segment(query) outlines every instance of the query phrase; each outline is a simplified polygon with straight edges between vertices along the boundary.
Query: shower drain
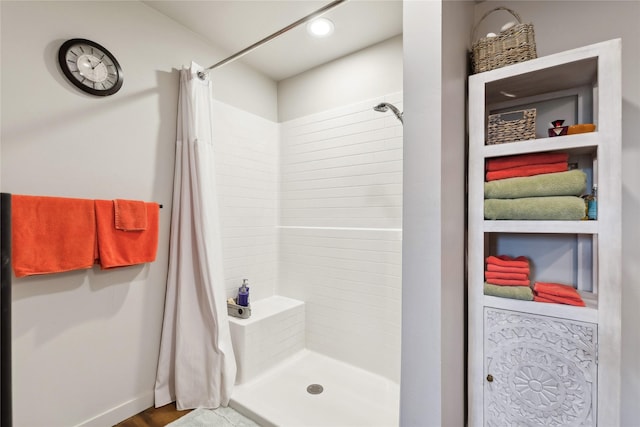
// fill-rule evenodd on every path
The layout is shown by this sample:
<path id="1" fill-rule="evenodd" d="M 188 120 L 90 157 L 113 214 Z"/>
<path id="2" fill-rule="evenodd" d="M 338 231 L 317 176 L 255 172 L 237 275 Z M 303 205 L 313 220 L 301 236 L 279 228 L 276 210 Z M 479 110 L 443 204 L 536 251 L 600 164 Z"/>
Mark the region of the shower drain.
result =
<path id="1" fill-rule="evenodd" d="M 312 384 L 307 387 L 307 392 L 311 394 L 319 394 L 323 392 L 323 386 L 319 384 Z"/>

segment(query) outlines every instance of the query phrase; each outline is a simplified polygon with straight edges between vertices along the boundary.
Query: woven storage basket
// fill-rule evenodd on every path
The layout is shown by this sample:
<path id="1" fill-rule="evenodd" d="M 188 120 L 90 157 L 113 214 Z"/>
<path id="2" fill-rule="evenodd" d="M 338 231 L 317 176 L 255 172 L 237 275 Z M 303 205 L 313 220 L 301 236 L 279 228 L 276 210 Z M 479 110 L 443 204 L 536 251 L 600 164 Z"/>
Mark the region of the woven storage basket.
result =
<path id="1" fill-rule="evenodd" d="M 512 27 L 499 33 L 494 37 L 484 37 L 472 43 L 471 57 L 472 69 L 473 73 L 478 73 L 537 58 L 534 29 L 532 24 L 523 24 L 519 15 L 512 10 L 505 7 L 496 7 L 485 14 L 476 25 L 473 30 L 472 36 L 475 41 L 476 34 L 478 27 L 483 20 L 492 13 L 500 10 L 504 10 L 510 13 L 517 19 L 518 23 Z"/>
<path id="2" fill-rule="evenodd" d="M 486 145 L 502 144 L 503 143 L 535 139 L 536 108 L 533 109 L 521 110 L 490 115 L 488 116 L 487 137 Z"/>

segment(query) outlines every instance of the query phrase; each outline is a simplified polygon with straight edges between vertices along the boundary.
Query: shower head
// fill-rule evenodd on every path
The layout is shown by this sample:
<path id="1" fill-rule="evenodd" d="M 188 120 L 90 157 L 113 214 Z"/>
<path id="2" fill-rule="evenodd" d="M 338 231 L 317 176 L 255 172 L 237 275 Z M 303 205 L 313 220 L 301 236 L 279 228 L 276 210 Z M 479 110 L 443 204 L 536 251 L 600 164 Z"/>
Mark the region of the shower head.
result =
<path id="1" fill-rule="evenodd" d="M 385 112 L 391 109 L 400 122 L 403 123 L 403 114 L 398 108 L 391 104 L 390 103 L 382 102 L 374 107 L 374 110 L 378 112 Z"/>

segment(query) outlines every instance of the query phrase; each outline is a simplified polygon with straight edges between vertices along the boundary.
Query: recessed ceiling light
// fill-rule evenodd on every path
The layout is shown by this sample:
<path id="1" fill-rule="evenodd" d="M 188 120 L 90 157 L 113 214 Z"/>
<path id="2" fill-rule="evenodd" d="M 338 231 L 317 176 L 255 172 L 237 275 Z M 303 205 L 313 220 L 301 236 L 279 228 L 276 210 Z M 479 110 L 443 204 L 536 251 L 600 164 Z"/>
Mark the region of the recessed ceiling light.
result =
<path id="1" fill-rule="evenodd" d="M 307 24 L 307 31 L 312 35 L 316 37 L 325 37 L 333 33 L 334 29 L 334 25 L 332 21 L 326 18 L 318 18 L 311 21 Z"/>

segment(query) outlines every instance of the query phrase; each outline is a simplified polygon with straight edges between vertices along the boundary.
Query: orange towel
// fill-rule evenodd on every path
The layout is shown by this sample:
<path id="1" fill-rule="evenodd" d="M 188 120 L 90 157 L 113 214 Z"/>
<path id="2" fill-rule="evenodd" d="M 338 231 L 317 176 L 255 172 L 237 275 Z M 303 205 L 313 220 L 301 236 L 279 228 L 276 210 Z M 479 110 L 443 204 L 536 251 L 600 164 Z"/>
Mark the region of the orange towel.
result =
<path id="1" fill-rule="evenodd" d="M 494 171 L 524 166 L 548 164 L 565 162 L 568 162 L 568 153 L 554 152 L 545 152 L 543 153 L 534 153 L 521 155 L 509 156 L 488 159 L 486 162 L 486 171 Z"/>
<path id="2" fill-rule="evenodd" d="M 39 196 L 12 195 L 12 264 L 16 277 L 52 273 L 91 268 L 94 263 L 94 251 L 96 235 L 94 205 L 93 200 Z"/>
<path id="3" fill-rule="evenodd" d="M 538 282 L 534 282 L 534 291 L 542 293 L 554 295 L 562 297 L 577 299 L 582 299 L 576 289 L 569 285 L 556 283 Z"/>
<path id="4" fill-rule="evenodd" d="M 494 171 L 490 171 L 486 173 L 486 181 L 490 181 L 515 177 L 525 177 L 538 175 L 546 173 L 564 172 L 568 170 L 568 162 L 561 162 L 559 163 L 555 163 L 539 165 L 529 165 Z"/>
<path id="5" fill-rule="evenodd" d="M 486 258 L 487 264 L 492 264 L 501 266 L 510 267 L 529 268 L 529 261 L 526 257 L 522 256 L 515 258 L 511 257 L 507 255 L 498 255 L 496 256 L 490 256 Z"/>
<path id="6" fill-rule="evenodd" d="M 577 290 L 571 286 L 557 283 L 535 282 L 534 285 L 534 301 L 543 302 L 548 302 L 565 304 L 579 306 L 585 306 L 585 304 Z"/>
<path id="7" fill-rule="evenodd" d="M 503 272 L 485 271 L 485 280 L 496 279 L 504 279 L 527 280 L 529 279 L 528 274 L 520 273 L 507 272 Z"/>
<path id="8" fill-rule="evenodd" d="M 513 273 L 519 273 L 528 275 L 530 274 L 530 270 L 529 268 L 502 266 L 489 263 L 486 267 L 487 269 L 486 271 L 496 272 Z"/>
<path id="9" fill-rule="evenodd" d="M 102 269 L 120 267 L 155 261 L 158 243 L 159 207 L 158 203 L 146 203 L 147 221 L 147 229 L 143 231 L 123 231 L 115 228 L 115 209 L 113 200 L 95 200 L 95 208 L 97 228 L 97 237 L 99 260 Z"/>
<path id="10" fill-rule="evenodd" d="M 147 214 L 145 202 L 141 201 L 126 200 L 120 199 L 115 199 L 114 202 L 115 224 L 115 228 L 119 230 L 130 231 L 142 231 L 147 229 Z"/>
<path id="11" fill-rule="evenodd" d="M 577 300 L 575 299 L 563 297 L 547 294 L 541 294 L 537 293 L 539 294 L 534 294 L 534 301 L 538 302 L 551 303 L 563 304 L 583 307 L 586 305 L 582 299 Z"/>

